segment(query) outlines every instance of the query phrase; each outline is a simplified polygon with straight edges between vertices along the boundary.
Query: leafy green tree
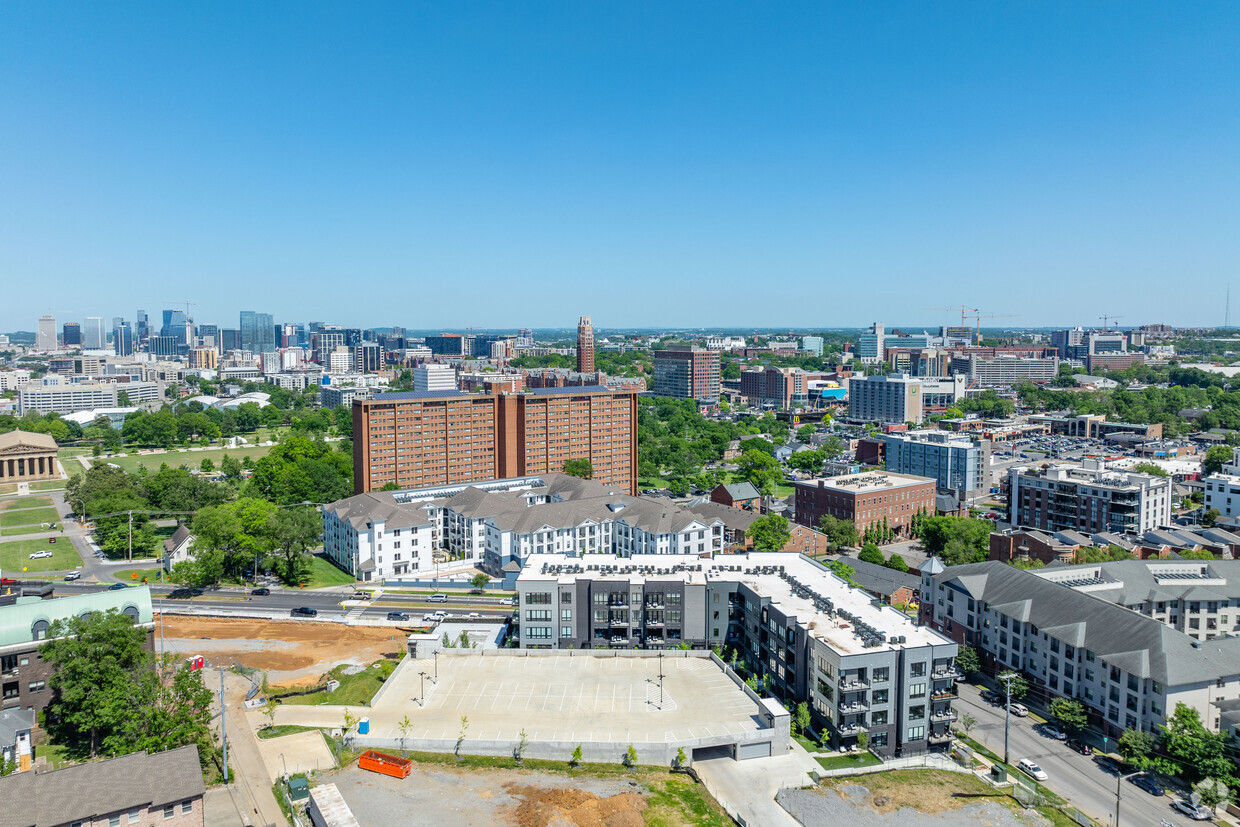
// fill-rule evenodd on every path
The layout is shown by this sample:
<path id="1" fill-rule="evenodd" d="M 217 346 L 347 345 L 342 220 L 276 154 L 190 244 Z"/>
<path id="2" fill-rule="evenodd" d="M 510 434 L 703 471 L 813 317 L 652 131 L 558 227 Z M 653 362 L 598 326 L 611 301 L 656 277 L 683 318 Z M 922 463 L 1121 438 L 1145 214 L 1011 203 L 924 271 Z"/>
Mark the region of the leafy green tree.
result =
<path id="1" fill-rule="evenodd" d="M 909 572 L 909 566 L 902 556 L 893 552 L 886 560 L 884 564 L 887 567 L 900 572 Z"/>
<path id="2" fill-rule="evenodd" d="M 292 584 L 303 582 L 309 574 L 313 549 L 317 546 L 323 531 L 322 517 L 317 509 L 307 507 L 283 509 L 275 512 L 269 523 L 269 542 L 280 555 L 282 569 L 281 574 L 285 583 Z"/>
<path id="3" fill-rule="evenodd" d="M 815 427 L 811 424 L 806 424 L 797 429 L 796 434 L 796 438 L 799 442 L 808 443 L 815 432 Z"/>
<path id="4" fill-rule="evenodd" d="M 1070 698 L 1055 698 L 1050 701 L 1048 708 L 1050 715 L 1061 723 L 1064 727 L 1075 730 L 1080 730 L 1086 727 L 1088 723 L 1088 719 L 1085 707 L 1081 702 Z"/>
<path id="5" fill-rule="evenodd" d="M 226 454 L 222 457 L 221 464 L 221 470 L 226 478 L 230 480 L 235 480 L 240 478 L 242 473 L 242 466 L 240 461 Z"/>
<path id="6" fill-rule="evenodd" d="M 486 573 L 478 572 L 470 580 L 471 585 L 475 590 L 482 591 L 490 582 L 490 578 Z"/>
<path id="7" fill-rule="evenodd" d="M 770 514 L 759 517 L 753 521 L 747 533 L 748 538 L 753 541 L 755 550 L 760 551 L 778 551 L 783 549 L 791 538 L 791 533 L 787 519 L 781 515 Z"/>
<path id="8" fill-rule="evenodd" d="M 961 645 L 958 649 L 957 655 L 955 659 L 955 664 L 966 676 L 975 674 L 982 668 L 978 651 L 974 647 L 967 645 Z"/>
<path id="9" fill-rule="evenodd" d="M 866 543 L 862 548 L 858 555 L 858 559 L 865 562 L 877 565 L 884 565 L 886 561 L 884 556 L 878 546 L 872 543 Z"/>
<path id="10" fill-rule="evenodd" d="M 1142 770 L 1148 769 L 1151 765 L 1152 758 L 1158 747 L 1158 737 L 1153 733 L 1136 729 L 1126 729 L 1120 736 L 1118 740 L 1118 747 L 1127 762 Z"/>
<path id="11" fill-rule="evenodd" d="M 40 647 L 40 657 L 54 669 L 47 683 L 54 693 L 48 707 L 49 734 L 75 757 L 123 755 L 143 749 L 156 752 L 196 743 L 204 763 L 213 752 L 209 731 L 211 692 L 203 686 L 201 671 L 175 670 L 162 676 L 156 672 L 153 655 L 144 648 L 147 630 L 135 625 L 130 617 L 113 610 L 53 622 L 48 641 Z"/>
<path id="12" fill-rule="evenodd" d="M 580 745 L 575 747 L 570 759 L 570 766 L 577 767 L 582 763 L 582 757 L 583 753 L 582 746 Z"/>
<path id="13" fill-rule="evenodd" d="M 760 492 L 766 494 L 774 494 L 776 487 L 783 477 L 778 461 L 770 455 L 755 449 L 750 449 L 743 452 L 737 463 L 736 477 L 750 482 Z"/>
<path id="14" fill-rule="evenodd" d="M 1167 477 L 1168 473 L 1161 467 L 1151 462 L 1142 462 L 1134 465 L 1130 470 L 1137 473 L 1146 474 L 1159 477 Z"/>
<path id="15" fill-rule="evenodd" d="M 787 461 L 788 465 L 797 470 L 814 474 L 821 472 L 826 456 L 822 450 L 805 450 L 793 453 Z"/>
<path id="16" fill-rule="evenodd" d="M 1177 703 L 1173 714 L 1162 727 L 1161 747 L 1164 755 L 1153 758 L 1152 765 L 1165 774 L 1182 777 L 1192 785 L 1205 778 L 1231 780 L 1235 772 L 1234 765 L 1227 753 L 1225 735 L 1207 730 L 1202 723 L 1199 712 L 1195 708 L 1182 703 Z"/>
<path id="17" fill-rule="evenodd" d="M 1231 462 L 1233 453 L 1231 448 L 1226 446 L 1215 446 L 1208 448 L 1202 463 L 1204 473 L 1209 474 L 1215 474 L 1221 472 L 1223 465 Z"/>
<path id="18" fill-rule="evenodd" d="M 212 459 L 208 457 L 203 459 L 200 465 L 200 470 L 204 473 L 209 473 L 213 472 L 215 467 Z"/>
<path id="19" fill-rule="evenodd" d="M 859 544 L 860 540 L 854 521 L 836 518 L 830 515 L 823 515 L 819 521 L 819 529 L 826 535 L 831 546 L 836 549 L 847 546 L 851 547 Z"/>
<path id="20" fill-rule="evenodd" d="M 811 723 L 811 715 L 809 707 L 806 702 L 801 702 L 796 705 L 793 721 L 797 732 L 803 734 L 807 732 Z"/>
<path id="21" fill-rule="evenodd" d="M 583 479 L 592 479 L 593 475 L 593 468 L 592 464 L 588 458 L 575 458 L 567 460 L 564 464 L 563 469 L 563 473 Z"/>
<path id="22" fill-rule="evenodd" d="M 386 483 L 377 490 L 383 492 L 398 491 L 402 488 L 396 481 L 391 481 Z"/>
<path id="23" fill-rule="evenodd" d="M 1213 527 L 1222 513 L 1216 508 L 1210 508 L 1204 512 L 1201 521 L 1201 525 L 1204 527 Z"/>
<path id="24" fill-rule="evenodd" d="M 1016 672 L 1007 672 L 999 676 L 999 691 L 1013 700 L 1018 700 L 1026 695 L 1029 687 L 1023 676 Z M 1011 676 L 1010 680 L 1005 679 Z"/>

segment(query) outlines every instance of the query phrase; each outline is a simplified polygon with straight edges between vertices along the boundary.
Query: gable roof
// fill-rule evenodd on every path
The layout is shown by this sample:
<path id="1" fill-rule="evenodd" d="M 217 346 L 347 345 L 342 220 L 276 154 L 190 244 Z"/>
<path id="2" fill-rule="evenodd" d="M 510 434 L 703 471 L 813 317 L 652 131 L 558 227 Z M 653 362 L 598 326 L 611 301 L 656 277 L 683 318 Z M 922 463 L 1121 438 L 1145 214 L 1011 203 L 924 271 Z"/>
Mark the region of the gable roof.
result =
<path id="1" fill-rule="evenodd" d="M 918 575 L 900 571 L 881 565 L 849 557 L 845 562 L 855 571 L 854 580 L 866 591 L 885 596 L 891 595 L 900 588 L 907 588 L 917 591 L 921 581 Z"/>
<path id="2" fill-rule="evenodd" d="M 15 430 L 0 435 L 0 450 L 16 447 L 23 447 L 35 449 L 56 451 L 58 446 L 54 438 L 47 434 L 36 433 L 19 430 Z"/>
<path id="3" fill-rule="evenodd" d="M 164 541 L 163 547 L 167 553 L 172 553 L 193 538 L 185 524 L 181 524 L 170 538 Z"/>
<path id="4" fill-rule="evenodd" d="M 744 481 L 739 483 L 725 484 L 721 486 L 733 501 L 758 498 L 761 494 L 752 483 L 747 481 Z"/>
<path id="5" fill-rule="evenodd" d="M 141 752 L 101 761 L 78 764 L 49 772 L 16 773 L 0 778 L 0 798 L 7 803 L 0 810 L 0 827 L 41 827 L 93 820 L 135 807 L 161 808 L 165 805 L 203 796 L 205 789 L 196 745 L 188 745 L 177 749 L 151 755 Z"/>

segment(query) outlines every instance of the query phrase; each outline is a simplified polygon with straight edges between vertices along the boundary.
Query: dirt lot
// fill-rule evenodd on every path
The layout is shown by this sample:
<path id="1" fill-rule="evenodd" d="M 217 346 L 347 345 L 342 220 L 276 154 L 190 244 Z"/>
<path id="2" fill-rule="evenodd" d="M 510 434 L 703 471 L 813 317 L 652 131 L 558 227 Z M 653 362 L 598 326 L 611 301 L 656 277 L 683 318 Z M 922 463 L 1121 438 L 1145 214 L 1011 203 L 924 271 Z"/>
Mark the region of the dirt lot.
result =
<path id="1" fill-rule="evenodd" d="M 164 621 L 163 631 L 167 650 L 187 655 L 202 654 L 215 664 L 238 664 L 268 672 L 268 681 L 275 686 L 302 685 L 342 663 L 366 666 L 388 653 L 399 653 L 405 650 L 405 635 L 386 628 L 344 626 L 339 624 L 238 619 L 202 618 L 168 615 Z"/>
<path id="2" fill-rule="evenodd" d="M 416 765 L 412 776 L 402 781 L 359 770 L 356 766 L 320 777 L 322 781 L 336 783 L 361 825 L 391 824 L 391 813 L 418 813 L 417 823 L 465 825 L 510 825 L 518 827 L 643 827 L 648 803 L 647 790 L 623 777 L 567 777 L 527 770 L 460 770 L 452 767 Z"/>

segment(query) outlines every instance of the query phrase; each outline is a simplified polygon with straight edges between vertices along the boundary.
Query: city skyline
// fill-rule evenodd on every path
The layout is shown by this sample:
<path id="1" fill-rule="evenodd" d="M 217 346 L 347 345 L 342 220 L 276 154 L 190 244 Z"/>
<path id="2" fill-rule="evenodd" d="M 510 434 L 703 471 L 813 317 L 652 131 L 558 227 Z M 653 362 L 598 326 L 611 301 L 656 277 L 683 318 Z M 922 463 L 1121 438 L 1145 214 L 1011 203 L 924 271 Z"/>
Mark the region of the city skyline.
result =
<path id="1" fill-rule="evenodd" d="M 0 266 L 7 288 L 0 329 L 28 329 L 42 312 L 110 316 L 186 299 L 199 302 L 195 317 L 222 323 L 243 306 L 304 320 L 332 313 L 345 326 L 370 326 L 396 302 L 408 304 L 402 323 L 418 329 L 565 325 L 588 307 L 604 326 L 845 326 L 885 318 L 925 317 L 945 294 L 987 292 L 983 305 L 1022 327 L 1086 324 L 1103 311 L 1137 319 L 1156 302 L 1161 323 L 1216 327 L 1225 321 L 1221 298 L 1240 261 L 1240 152 L 1234 77 L 1240 75 L 1240 8 L 1233 4 L 1106 4 L 800 5 L 761 9 L 738 5 L 510 7 L 484 3 L 470 8 L 376 5 L 367 10 L 286 5 L 146 9 L 35 4 L 6 7 L 0 34 L 0 72 L 11 79 L 0 117 L 17 127 L 0 134 Z"/>

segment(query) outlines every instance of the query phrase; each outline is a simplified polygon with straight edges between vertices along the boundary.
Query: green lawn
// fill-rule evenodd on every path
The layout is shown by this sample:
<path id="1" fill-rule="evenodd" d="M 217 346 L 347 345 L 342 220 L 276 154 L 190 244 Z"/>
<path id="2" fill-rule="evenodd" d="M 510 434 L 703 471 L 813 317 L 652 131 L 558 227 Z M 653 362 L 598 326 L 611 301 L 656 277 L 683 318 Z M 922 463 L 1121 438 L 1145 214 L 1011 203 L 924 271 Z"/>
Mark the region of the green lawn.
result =
<path id="1" fill-rule="evenodd" d="M 28 488 L 32 491 L 43 491 L 62 490 L 66 488 L 67 480 L 46 480 L 38 482 L 30 483 Z M 16 494 L 18 490 L 18 484 L 7 484 L 0 485 L 0 495 L 11 494 Z M 72 475 L 75 469 L 81 470 L 81 465 L 74 460 L 72 465 L 65 463 L 65 468 L 66 472 Z"/>
<path id="2" fill-rule="evenodd" d="M 11 511 L 36 508 L 49 508 L 53 507 L 53 502 L 50 497 L 35 496 L 14 497 L 0 502 L 0 511 Z"/>
<path id="3" fill-rule="evenodd" d="M 9 506 L 0 516 L 0 527 L 10 528 L 16 526 L 27 526 L 31 525 L 38 526 L 43 523 L 59 523 L 61 518 L 55 508 L 49 507 L 40 508 L 40 507 L 17 509 Z"/>
<path id="4" fill-rule="evenodd" d="M 644 489 L 657 488 L 664 489 L 669 487 L 668 481 L 660 477 L 640 477 L 638 480 L 638 489 Z"/>
<path id="5" fill-rule="evenodd" d="M 313 731 L 318 728 L 295 725 L 277 725 L 261 728 L 257 734 L 258 738 L 265 740 L 303 732 Z"/>
<path id="6" fill-rule="evenodd" d="M 45 532 L 50 530 L 37 524 L 33 525 L 19 526 L 16 527 L 0 529 L 0 536 L 17 536 Z"/>
<path id="7" fill-rule="evenodd" d="M 0 567 L 7 573 L 12 572 L 32 575 L 47 572 L 67 571 L 79 567 L 83 562 L 70 541 L 66 538 L 61 538 L 54 545 L 44 540 L 21 540 L 0 542 Z M 54 554 L 52 558 L 29 559 L 29 554 L 37 551 L 50 551 Z"/>
<path id="8" fill-rule="evenodd" d="M 321 692 L 309 695 L 289 697 L 281 700 L 281 703 L 300 705 L 312 705 L 331 704 L 358 707 L 368 706 L 382 684 L 396 668 L 398 661 L 380 660 L 361 672 L 351 675 L 343 674 L 348 665 L 343 664 L 332 669 L 330 673 L 331 677 L 341 682 L 340 686 L 333 692 Z"/>
<path id="9" fill-rule="evenodd" d="M 124 457 L 95 457 L 90 459 L 92 464 L 115 464 L 130 473 L 136 473 L 140 465 L 152 472 L 157 472 L 162 464 L 166 464 L 170 467 L 181 467 L 187 463 L 191 469 L 199 468 L 204 459 L 210 458 L 218 470 L 225 454 L 242 462 L 247 455 L 254 461 L 270 452 L 270 447 L 247 447 L 233 449 L 215 448 L 193 451 L 175 449 L 163 453 L 147 454 L 132 453 Z"/>
<path id="10" fill-rule="evenodd" d="M 161 569 L 157 568 L 138 568 L 134 569 L 128 569 L 111 572 L 111 575 L 122 582 L 139 584 L 143 582 L 145 578 L 148 582 L 153 583 L 161 582 L 159 576 Z"/>
<path id="11" fill-rule="evenodd" d="M 848 768 L 852 769 L 879 765 L 883 762 L 868 751 L 856 755 L 825 757 L 819 757 L 815 759 L 825 770 L 835 770 Z"/>
<path id="12" fill-rule="evenodd" d="M 346 585 L 357 582 L 352 576 L 337 567 L 322 556 L 316 555 L 311 559 L 310 573 L 304 584 L 305 588 L 313 589 Z"/>

